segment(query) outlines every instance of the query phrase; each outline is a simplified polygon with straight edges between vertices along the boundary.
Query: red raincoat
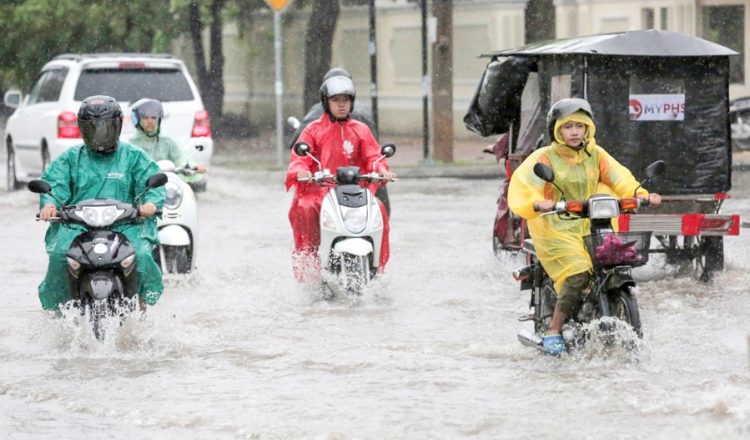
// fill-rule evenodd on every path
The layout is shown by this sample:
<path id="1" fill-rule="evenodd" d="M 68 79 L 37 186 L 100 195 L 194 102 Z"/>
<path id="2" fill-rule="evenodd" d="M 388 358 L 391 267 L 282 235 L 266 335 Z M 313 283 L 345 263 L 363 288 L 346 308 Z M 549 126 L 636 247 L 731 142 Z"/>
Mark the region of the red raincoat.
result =
<path id="1" fill-rule="evenodd" d="M 310 147 L 310 154 L 319 159 L 323 168 L 335 173 L 336 168 L 343 166 L 358 166 L 362 174 L 374 171 L 381 173 L 388 170 L 388 166 L 384 159 L 377 163 L 377 169 L 372 169 L 373 162 L 381 156 L 380 147 L 366 124 L 351 118 L 344 121 L 332 121 L 330 115 L 326 112 L 316 121 L 309 124 L 299 136 L 298 141 L 307 143 Z M 329 188 L 315 183 L 301 183 L 296 180 L 298 171 L 307 170 L 313 172 L 318 171 L 316 163 L 309 157 L 301 157 L 292 151 L 286 177 L 286 189 L 296 186 L 296 190 L 289 213 L 289 219 L 293 230 L 295 245 L 295 257 L 309 258 L 313 257 L 318 263 L 317 252 L 320 242 L 319 218 L 322 201 Z M 382 272 L 389 258 L 389 226 L 388 217 L 383 203 L 378 200 L 384 222 L 379 268 Z M 304 270 L 295 262 L 295 274 L 299 280 L 304 279 Z M 369 184 L 370 190 L 374 193 L 377 188 L 377 184 Z"/>

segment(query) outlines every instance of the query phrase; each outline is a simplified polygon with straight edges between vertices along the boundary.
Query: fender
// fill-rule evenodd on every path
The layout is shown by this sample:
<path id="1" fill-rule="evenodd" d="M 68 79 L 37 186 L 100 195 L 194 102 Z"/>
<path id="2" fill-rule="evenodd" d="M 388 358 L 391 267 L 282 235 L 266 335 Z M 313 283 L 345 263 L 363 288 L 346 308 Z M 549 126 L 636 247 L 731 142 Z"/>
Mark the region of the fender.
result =
<path id="1" fill-rule="evenodd" d="M 190 245 L 190 237 L 186 229 L 181 226 L 172 224 L 174 225 L 166 225 L 158 230 L 158 238 L 161 245 L 180 246 L 185 246 Z"/>
<path id="2" fill-rule="evenodd" d="M 635 287 L 636 283 L 631 274 L 629 273 L 612 273 L 607 279 L 605 283 L 607 291 L 618 290 L 621 288 L 626 286 L 631 287 Z"/>
<path id="3" fill-rule="evenodd" d="M 94 272 L 96 273 L 87 274 L 81 285 L 82 293 L 81 297 L 85 297 L 87 292 L 93 300 L 103 300 L 108 298 L 116 291 L 124 296 L 124 291 L 122 283 L 116 275 L 105 272 Z"/>
<path id="4" fill-rule="evenodd" d="M 346 253 L 359 256 L 364 256 L 373 253 L 374 250 L 371 242 L 362 238 L 355 237 L 342 240 L 334 244 L 333 252 L 336 254 Z"/>

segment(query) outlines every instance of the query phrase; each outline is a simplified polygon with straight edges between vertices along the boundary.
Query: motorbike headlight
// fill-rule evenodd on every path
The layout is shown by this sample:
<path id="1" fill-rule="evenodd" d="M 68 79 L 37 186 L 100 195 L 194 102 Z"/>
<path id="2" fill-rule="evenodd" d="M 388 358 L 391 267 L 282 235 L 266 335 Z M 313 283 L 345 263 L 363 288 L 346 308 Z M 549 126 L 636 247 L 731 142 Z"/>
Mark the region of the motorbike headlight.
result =
<path id="1" fill-rule="evenodd" d="M 321 214 L 321 227 L 325 229 L 332 230 L 336 230 L 336 224 L 334 220 L 327 211 L 322 211 Z"/>
<path id="2" fill-rule="evenodd" d="M 592 199 L 589 202 L 589 217 L 593 219 L 615 218 L 620 214 L 618 202 L 615 198 L 606 197 L 608 198 Z"/>
<path id="3" fill-rule="evenodd" d="M 133 254 L 123 259 L 120 263 L 121 267 L 124 269 L 125 275 L 128 275 L 133 269 L 135 267 L 133 263 L 135 262 L 135 254 Z"/>
<path id="4" fill-rule="evenodd" d="M 346 227 L 350 232 L 354 233 L 358 233 L 362 232 L 365 228 L 367 224 L 367 211 L 366 207 L 362 207 L 358 208 L 351 208 L 346 210 L 343 214 L 343 220 Z"/>
<path id="5" fill-rule="evenodd" d="M 90 226 L 97 227 L 109 226 L 125 211 L 113 205 L 109 205 L 107 206 L 87 206 L 78 211 L 73 212 L 80 218 L 83 219 L 86 224 Z"/>
<path id="6" fill-rule="evenodd" d="M 183 196 L 182 190 L 177 182 L 172 181 L 168 181 L 165 185 L 166 195 L 164 205 L 167 208 L 171 209 L 175 209 L 181 204 Z"/>
<path id="7" fill-rule="evenodd" d="M 79 274 L 81 268 L 81 264 L 77 261 L 69 257 L 66 257 L 69 270 L 72 275 L 77 278 Z"/>

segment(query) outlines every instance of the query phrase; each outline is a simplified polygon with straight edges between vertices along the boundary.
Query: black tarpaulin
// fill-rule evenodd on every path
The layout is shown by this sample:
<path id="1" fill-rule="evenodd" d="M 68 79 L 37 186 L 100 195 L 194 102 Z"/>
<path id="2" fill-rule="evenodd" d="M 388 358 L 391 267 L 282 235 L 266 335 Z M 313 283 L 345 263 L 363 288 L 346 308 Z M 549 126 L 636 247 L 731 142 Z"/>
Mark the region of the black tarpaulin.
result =
<path id="1" fill-rule="evenodd" d="M 503 133 L 507 131 L 513 121 L 518 118 L 521 104 L 521 96 L 529 74 L 533 68 L 534 62 L 526 58 L 509 57 L 498 60 L 492 60 L 487 66 L 464 119 L 465 127 L 484 136 Z"/>

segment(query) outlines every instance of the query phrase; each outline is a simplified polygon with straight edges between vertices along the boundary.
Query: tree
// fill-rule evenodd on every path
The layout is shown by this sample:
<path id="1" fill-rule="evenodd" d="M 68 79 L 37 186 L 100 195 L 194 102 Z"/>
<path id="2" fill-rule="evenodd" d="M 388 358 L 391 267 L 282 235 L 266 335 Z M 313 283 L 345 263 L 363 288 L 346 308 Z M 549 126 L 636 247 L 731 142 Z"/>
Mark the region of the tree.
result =
<path id="1" fill-rule="evenodd" d="M 339 0 L 313 0 L 312 12 L 307 27 L 305 41 L 305 67 L 306 71 L 304 89 L 304 108 L 308 109 L 320 99 L 319 92 L 320 83 L 326 72 L 330 69 L 332 54 L 332 45 L 340 9 Z"/>
<path id="2" fill-rule="evenodd" d="M 225 2 L 224 0 L 212 0 L 208 8 L 208 13 L 210 17 L 209 44 L 209 59 L 210 65 L 208 65 L 203 48 L 203 23 L 200 4 L 199 0 L 191 0 L 189 7 L 189 22 L 190 34 L 195 60 L 195 66 L 202 97 L 210 115 L 217 118 L 221 117 L 223 113 L 224 85 L 223 79 L 224 65 L 222 28 L 223 24 L 222 12 Z"/>
<path id="3" fill-rule="evenodd" d="M 0 46 L 0 59 L 5 60 L 0 65 L 0 85 L 17 87 L 25 89 L 35 80 L 35 76 L 43 65 L 56 55 L 63 53 L 111 52 L 167 52 L 172 40 L 186 28 L 174 22 L 169 7 L 154 8 L 151 0 L 133 0 L 126 2 L 114 0 L 102 0 L 83 2 L 76 0 L 0 0 L 0 27 L 3 31 L 3 42 Z"/>

